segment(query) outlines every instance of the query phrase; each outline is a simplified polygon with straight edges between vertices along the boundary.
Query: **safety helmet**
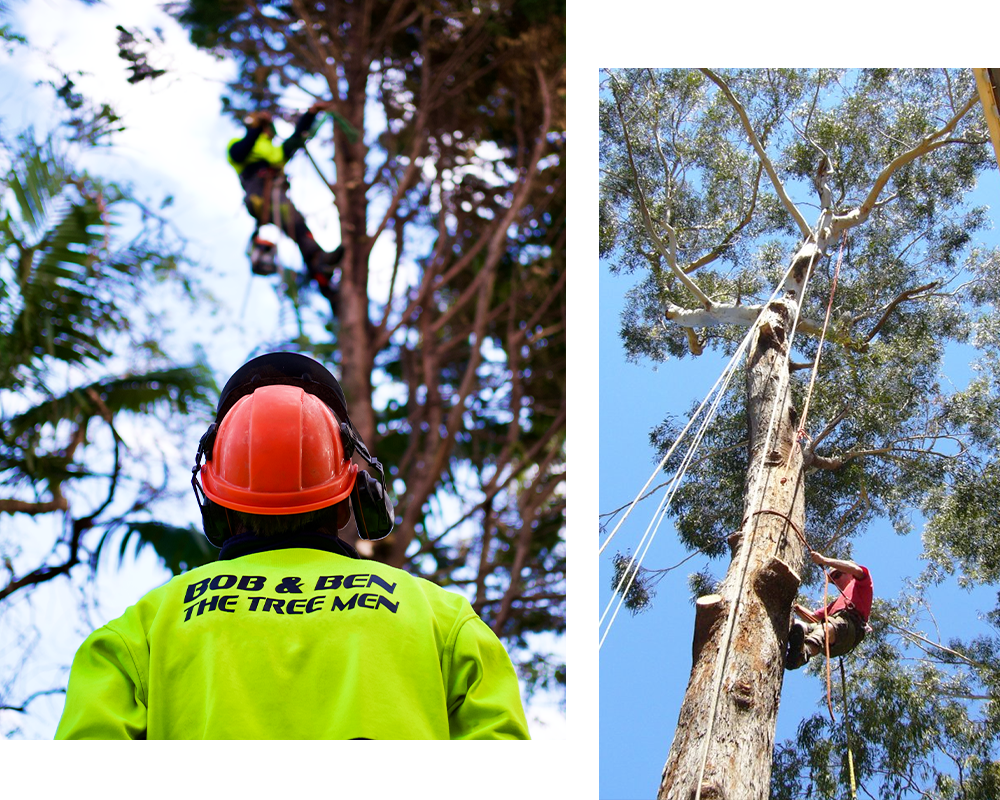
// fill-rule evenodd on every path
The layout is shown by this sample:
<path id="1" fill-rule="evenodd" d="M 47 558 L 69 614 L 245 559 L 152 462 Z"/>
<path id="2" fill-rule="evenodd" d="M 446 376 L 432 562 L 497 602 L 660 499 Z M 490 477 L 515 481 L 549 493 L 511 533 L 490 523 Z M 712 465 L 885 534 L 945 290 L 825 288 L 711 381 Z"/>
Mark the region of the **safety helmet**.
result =
<path id="1" fill-rule="evenodd" d="M 360 538 L 371 540 L 385 538 L 393 529 L 394 509 L 386 487 L 383 466 L 371 455 L 348 415 L 345 395 L 336 378 L 321 364 L 299 353 L 273 352 L 253 359 L 237 370 L 223 388 L 213 423 L 200 440 L 191 482 L 202 514 L 206 536 L 218 547 L 231 532 L 225 509 L 265 515 L 298 514 L 325 508 L 349 497 Z M 350 460 L 355 453 L 369 465 L 373 474 L 361 469 Z"/>
<path id="2" fill-rule="evenodd" d="M 346 459 L 338 422 L 330 409 L 318 398 L 295 386 L 269 385 L 240 398 L 224 417 L 216 433 L 213 456 L 201 469 L 202 489 L 211 501 L 227 508 L 252 514 L 273 515 L 304 513 L 328 507 L 348 497 L 354 487 L 358 466 Z"/>

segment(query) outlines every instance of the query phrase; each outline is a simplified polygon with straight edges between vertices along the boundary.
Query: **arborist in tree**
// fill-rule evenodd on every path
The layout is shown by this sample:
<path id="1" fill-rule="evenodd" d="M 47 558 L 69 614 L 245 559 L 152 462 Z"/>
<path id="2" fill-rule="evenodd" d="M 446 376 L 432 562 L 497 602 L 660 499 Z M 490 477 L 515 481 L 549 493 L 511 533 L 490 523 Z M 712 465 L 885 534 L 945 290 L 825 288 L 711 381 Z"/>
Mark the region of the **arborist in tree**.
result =
<path id="1" fill-rule="evenodd" d="M 393 512 L 380 463 L 369 452 L 348 415 L 344 393 L 334 376 L 314 360 L 295 353 L 271 353 L 249 361 L 234 374 L 222 391 L 215 420 L 200 441 L 192 479 L 208 539 L 222 550 L 217 561 L 173 578 L 88 637 L 74 659 L 57 738 L 529 739 L 515 670 L 500 641 L 463 596 L 379 562 L 364 559 L 337 534 L 354 520 L 361 539 L 382 539 L 392 530 Z M 368 465 L 369 473 L 351 459 L 356 455 Z"/>
<path id="2" fill-rule="evenodd" d="M 830 559 L 813 550 L 811 557 L 816 564 L 830 569 L 829 578 L 837 587 L 839 596 L 824 608 L 811 611 L 797 603 L 792 608 L 805 622 L 794 620 L 790 629 L 786 662 L 786 669 L 797 669 L 807 663 L 813 655 L 826 652 L 824 627 L 829 641 L 829 653 L 831 657 L 844 655 L 854 649 L 865 636 L 873 600 L 873 583 L 868 569 L 849 560 Z"/>
<path id="3" fill-rule="evenodd" d="M 302 215 L 289 200 L 287 194 L 288 182 L 283 170 L 284 166 L 303 145 L 318 113 L 327 107 L 326 103 L 314 103 L 297 121 L 293 134 L 279 145 L 273 142 L 275 131 L 271 113 L 264 111 L 254 112 L 245 119 L 246 133 L 243 137 L 231 140 L 227 149 L 229 163 L 236 169 L 245 193 L 245 204 L 259 226 L 280 221 L 279 227 L 297 243 L 310 278 L 315 280 L 322 294 L 332 302 L 336 301 L 338 282 L 332 277 L 343 256 L 343 249 L 340 245 L 330 254 L 317 244 Z M 256 274 L 273 274 L 276 270 L 274 263 L 275 243 L 265 242 L 255 232 L 250 260 Z"/>

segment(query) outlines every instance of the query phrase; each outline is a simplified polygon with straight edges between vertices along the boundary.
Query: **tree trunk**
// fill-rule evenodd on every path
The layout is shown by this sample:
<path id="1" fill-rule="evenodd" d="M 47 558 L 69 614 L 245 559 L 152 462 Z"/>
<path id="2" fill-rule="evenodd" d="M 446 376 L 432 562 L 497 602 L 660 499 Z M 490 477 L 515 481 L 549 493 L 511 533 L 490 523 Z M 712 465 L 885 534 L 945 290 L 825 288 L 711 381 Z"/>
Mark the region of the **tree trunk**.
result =
<path id="1" fill-rule="evenodd" d="M 339 322 L 340 381 L 346 395 L 352 420 L 370 451 L 377 455 L 376 426 L 372 400 L 371 376 L 374 363 L 368 296 L 369 259 L 373 243 L 367 232 L 367 192 L 369 187 L 365 180 L 365 162 L 368 152 L 363 136 L 352 142 L 341 126 L 334 126 L 334 162 L 336 170 L 335 199 L 340 219 L 341 243 L 344 249 L 336 314 Z M 331 96 L 338 99 L 336 109 L 359 132 L 365 131 L 365 104 L 369 65 L 363 21 L 364 10 L 358 5 L 348 11 L 351 25 L 343 43 L 343 82 L 329 85 Z M 364 556 L 370 557 L 374 554 L 373 544 L 359 538 L 353 526 L 340 534 Z M 360 457 L 355 457 L 360 466 L 365 466 Z"/>
<path id="2" fill-rule="evenodd" d="M 692 672 L 658 794 L 659 800 L 764 800 L 768 797 L 775 727 L 782 683 L 791 605 L 797 590 L 806 548 L 791 524 L 804 531 L 802 452 L 796 442 L 797 416 L 789 393 L 788 342 L 797 298 L 793 292 L 771 303 L 751 345 L 747 368 L 750 456 L 741 532 L 730 540 L 734 556 L 717 594 L 700 598 L 697 603 Z"/>

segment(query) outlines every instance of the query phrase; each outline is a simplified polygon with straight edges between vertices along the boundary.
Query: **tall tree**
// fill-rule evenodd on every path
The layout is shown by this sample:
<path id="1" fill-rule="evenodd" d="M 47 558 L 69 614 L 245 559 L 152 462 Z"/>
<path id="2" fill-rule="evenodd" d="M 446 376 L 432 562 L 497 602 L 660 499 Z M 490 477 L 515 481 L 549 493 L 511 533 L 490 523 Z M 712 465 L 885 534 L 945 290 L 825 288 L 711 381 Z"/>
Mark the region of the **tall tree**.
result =
<path id="1" fill-rule="evenodd" d="M 670 509 L 684 544 L 720 556 L 729 541 L 732 557 L 725 580 L 698 600 L 692 673 L 659 792 L 660 798 L 765 797 L 769 790 L 773 745 L 791 604 L 801 583 L 818 575 L 806 558 L 807 546 L 845 556 L 871 520 L 887 517 L 903 533 L 912 509 L 927 514 L 930 526 L 953 533 L 976 503 L 964 487 L 998 456 L 995 441 L 984 434 L 982 415 L 993 401 L 987 386 L 949 393 L 940 380 L 946 347 L 988 328 L 996 254 L 977 249 L 975 235 L 989 222 L 985 210 L 968 207 L 964 197 L 992 159 L 971 70 L 626 70 L 605 72 L 601 108 L 600 254 L 611 257 L 614 271 L 638 275 L 621 322 L 627 356 L 662 361 L 714 349 L 732 356 L 748 334 L 745 386 L 729 390 Z M 652 436 L 662 454 L 676 441 L 681 428 L 669 418 Z M 811 385 L 810 373 L 823 329 L 826 339 L 818 381 Z M 681 464 L 681 449 L 667 463 L 668 470 Z M 837 532 L 824 542 L 815 531 Z"/>
<path id="2" fill-rule="evenodd" d="M 565 8 L 560 0 L 331 3 L 304 1 L 256 3 L 191 1 L 172 8 L 196 44 L 233 59 L 239 71 L 223 106 L 238 119 L 257 107 L 275 111 L 305 94 L 332 101 L 331 201 L 336 205 L 344 249 L 339 294 L 327 332 L 291 343 L 335 363 L 356 424 L 390 470 L 397 499 L 395 532 L 367 554 L 469 592 L 475 607 L 499 635 L 527 649 L 532 633 L 562 632 L 565 623 L 563 518 L 565 462 Z M 537 658 L 524 665 L 531 679 L 563 681 L 564 666 Z M 370 294 L 373 270 L 382 270 L 390 286 L 386 301 Z M 381 239 L 392 244 L 392 263 L 373 263 L 372 252 Z M 381 388 L 392 399 L 376 404 L 372 392 Z"/>

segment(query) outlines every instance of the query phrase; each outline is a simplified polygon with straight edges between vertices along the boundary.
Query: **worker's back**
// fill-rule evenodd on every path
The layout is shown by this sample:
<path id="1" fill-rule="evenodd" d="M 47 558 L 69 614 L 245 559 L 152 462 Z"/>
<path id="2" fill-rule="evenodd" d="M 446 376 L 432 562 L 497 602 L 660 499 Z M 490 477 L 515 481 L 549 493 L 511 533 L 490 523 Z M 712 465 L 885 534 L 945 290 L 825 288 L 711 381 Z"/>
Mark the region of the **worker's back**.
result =
<path id="1" fill-rule="evenodd" d="M 514 667 L 499 641 L 462 597 L 387 565 L 310 548 L 296 547 L 267 550 L 197 568 L 150 592 L 122 616 L 92 634 L 74 660 L 65 710 L 56 735 L 62 738 L 528 738 Z"/>

